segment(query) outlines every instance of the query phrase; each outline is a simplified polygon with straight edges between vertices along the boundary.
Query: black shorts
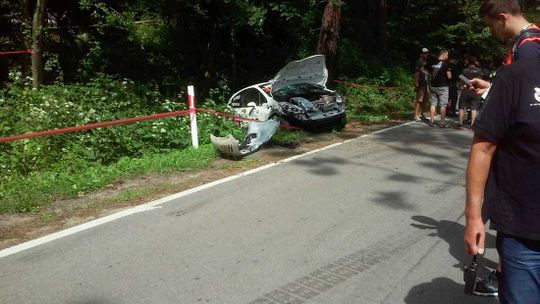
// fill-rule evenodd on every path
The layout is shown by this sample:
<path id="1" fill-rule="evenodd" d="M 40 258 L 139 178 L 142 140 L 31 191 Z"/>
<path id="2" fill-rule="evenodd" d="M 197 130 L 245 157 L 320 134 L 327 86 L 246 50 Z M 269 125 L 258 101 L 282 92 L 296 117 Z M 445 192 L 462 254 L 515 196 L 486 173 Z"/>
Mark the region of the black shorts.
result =
<path id="1" fill-rule="evenodd" d="M 481 97 L 476 95 L 471 91 L 466 89 L 462 91 L 459 101 L 459 110 L 469 108 L 472 110 L 478 110 L 481 101 Z"/>

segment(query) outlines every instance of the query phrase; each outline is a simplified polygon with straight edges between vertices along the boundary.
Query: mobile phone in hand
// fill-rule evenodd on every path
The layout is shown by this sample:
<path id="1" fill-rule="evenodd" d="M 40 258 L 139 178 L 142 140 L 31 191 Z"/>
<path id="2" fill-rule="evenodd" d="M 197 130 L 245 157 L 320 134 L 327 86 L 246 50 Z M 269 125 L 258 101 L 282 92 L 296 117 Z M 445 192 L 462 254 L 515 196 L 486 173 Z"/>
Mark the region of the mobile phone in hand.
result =
<path id="1" fill-rule="evenodd" d="M 472 84 L 470 80 L 465 76 L 463 74 L 459 75 L 459 77 L 460 81 L 469 86 L 473 85 Z"/>

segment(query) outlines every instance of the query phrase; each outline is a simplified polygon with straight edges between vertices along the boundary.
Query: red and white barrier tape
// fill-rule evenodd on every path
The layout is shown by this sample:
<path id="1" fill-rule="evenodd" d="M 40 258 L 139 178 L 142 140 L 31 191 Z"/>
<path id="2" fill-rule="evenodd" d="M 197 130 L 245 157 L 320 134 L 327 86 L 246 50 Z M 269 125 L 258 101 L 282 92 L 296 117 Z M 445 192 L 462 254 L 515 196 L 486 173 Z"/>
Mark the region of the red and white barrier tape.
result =
<path id="1" fill-rule="evenodd" d="M 26 53 L 33 54 L 37 53 L 37 52 L 31 49 L 26 49 L 28 50 L 9 51 L 6 51 L 0 52 L 0 56 L 3 55 L 23 54 Z"/>
<path id="2" fill-rule="evenodd" d="M 102 122 L 59 129 L 29 133 L 9 136 L 0 138 L 0 143 L 5 142 L 9 142 L 17 140 L 25 139 L 48 136 L 58 134 L 72 133 L 75 132 L 92 129 L 117 125 L 130 124 L 137 122 L 177 116 L 188 115 L 190 110 L 183 110 L 185 111 L 180 111 L 163 113 L 139 117 L 136 117 L 112 121 Z"/>
<path id="3" fill-rule="evenodd" d="M 70 133 L 99 128 L 117 125 L 123 125 L 144 121 L 179 116 L 183 116 L 193 114 L 193 110 L 196 112 L 201 112 L 219 116 L 227 117 L 236 121 L 240 121 L 261 122 L 258 120 L 231 114 L 200 108 L 193 108 L 195 109 L 156 114 L 145 116 L 136 117 L 104 122 L 95 123 L 84 125 L 51 130 L 35 132 L 4 137 L 0 137 L 0 143 L 9 142 L 19 140 L 53 135 Z M 281 127 L 291 130 L 301 130 L 301 128 L 285 125 L 281 125 Z"/>

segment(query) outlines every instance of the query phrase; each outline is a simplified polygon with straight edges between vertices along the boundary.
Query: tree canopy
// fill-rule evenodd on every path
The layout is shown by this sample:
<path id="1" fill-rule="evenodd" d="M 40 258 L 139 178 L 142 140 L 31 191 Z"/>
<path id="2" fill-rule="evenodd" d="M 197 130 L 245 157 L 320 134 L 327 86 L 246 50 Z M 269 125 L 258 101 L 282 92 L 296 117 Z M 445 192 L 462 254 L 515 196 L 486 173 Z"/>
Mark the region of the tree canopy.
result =
<path id="1" fill-rule="evenodd" d="M 333 33 L 336 40 L 335 75 L 352 76 L 374 73 L 397 66 L 408 69 L 422 47 L 433 49 L 448 49 L 455 58 L 468 53 L 485 60 L 501 58 L 504 48 L 489 32 L 478 17 L 478 9 L 482 0 L 426 0 L 404 1 L 390 0 L 326 1 L 306 0 L 302 1 L 282 0 L 199 0 L 195 1 L 177 0 L 85 0 L 71 1 L 49 0 L 28 0 L 18 1 L 0 0 L 0 32 L 0 50 L 30 49 L 37 29 L 42 29 L 42 49 L 45 83 L 60 82 L 84 82 L 101 73 L 167 88 L 177 86 L 185 81 L 195 82 L 203 93 L 222 84 L 237 87 L 250 83 L 255 79 L 266 80 L 288 61 L 316 53 L 321 30 L 327 30 L 323 17 L 326 5 L 339 5 L 339 33 Z M 9 69 L 19 66 L 25 74 L 31 74 L 29 55 L 0 56 L 0 82 L 6 82 Z M 522 2 L 530 19 L 539 21 L 540 5 L 532 0 L 527 0 Z M 32 28 L 32 17 L 42 1 L 46 5 L 42 27 Z"/>

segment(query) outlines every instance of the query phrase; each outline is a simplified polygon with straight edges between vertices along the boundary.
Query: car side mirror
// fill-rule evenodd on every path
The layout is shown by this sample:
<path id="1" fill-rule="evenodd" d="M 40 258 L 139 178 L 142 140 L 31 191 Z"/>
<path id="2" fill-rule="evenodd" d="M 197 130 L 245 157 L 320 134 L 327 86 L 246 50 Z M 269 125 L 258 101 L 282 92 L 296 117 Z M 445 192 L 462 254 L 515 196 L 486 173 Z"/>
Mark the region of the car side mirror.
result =
<path id="1" fill-rule="evenodd" d="M 255 108 L 257 106 L 255 102 L 250 102 L 246 105 L 249 107 L 251 107 Z"/>

